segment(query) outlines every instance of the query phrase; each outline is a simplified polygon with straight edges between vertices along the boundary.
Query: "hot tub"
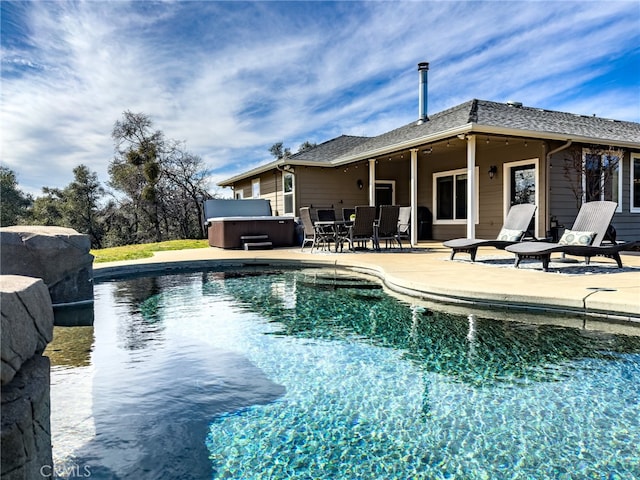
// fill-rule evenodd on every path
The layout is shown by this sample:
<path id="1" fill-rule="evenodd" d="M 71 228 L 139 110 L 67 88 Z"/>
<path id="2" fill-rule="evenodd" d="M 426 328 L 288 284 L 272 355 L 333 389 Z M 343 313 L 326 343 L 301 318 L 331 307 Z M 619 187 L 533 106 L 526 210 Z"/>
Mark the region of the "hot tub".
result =
<path id="1" fill-rule="evenodd" d="M 210 246 L 222 248 L 243 248 L 242 236 L 259 236 L 266 235 L 268 239 L 258 241 L 271 242 L 273 247 L 293 246 L 295 242 L 294 238 L 295 226 L 293 217 L 273 216 L 269 200 L 263 199 L 211 199 L 205 201 L 203 210 L 206 219 L 205 224 L 208 229 L 208 238 Z"/>
<path id="2" fill-rule="evenodd" d="M 241 238 L 243 236 L 249 236 L 266 235 L 274 247 L 286 247 L 294 245 L 294 238 L 295 226 L 293 217 L 269 216 L 232 216 L 211 218 L 207 219 L 209 245 L 213 247 L 226 248 L 242 248 L 243 244 Z"/>

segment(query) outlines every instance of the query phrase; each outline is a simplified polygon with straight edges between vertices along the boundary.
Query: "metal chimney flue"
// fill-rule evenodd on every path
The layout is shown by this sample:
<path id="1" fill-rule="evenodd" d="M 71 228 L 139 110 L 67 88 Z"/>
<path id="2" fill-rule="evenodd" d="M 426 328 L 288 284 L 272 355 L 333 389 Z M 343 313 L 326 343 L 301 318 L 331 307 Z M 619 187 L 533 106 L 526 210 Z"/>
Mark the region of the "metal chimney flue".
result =
<path id="1" fill-rule="evenodd" d="M 428 121 L 427 110 L 428 94 L 428 76 L 429 62 L 422 62 L 418 64 L 419 79 L 420 77 L 419 88 L 419 118 L 417 123 L 418 125 L 422 124 L 426 121 Z"/>

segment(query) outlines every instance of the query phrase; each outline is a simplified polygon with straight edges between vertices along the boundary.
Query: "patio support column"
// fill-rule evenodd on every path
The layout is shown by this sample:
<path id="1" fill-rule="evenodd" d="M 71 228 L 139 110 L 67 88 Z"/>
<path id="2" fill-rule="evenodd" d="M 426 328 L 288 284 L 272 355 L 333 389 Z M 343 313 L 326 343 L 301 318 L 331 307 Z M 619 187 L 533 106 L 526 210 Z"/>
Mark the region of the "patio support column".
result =
<path id="1" fill-rule="evenodd" d="M 476 196 L 476 176 L 475 172 L 476 156 L 476 135 L 470 135 L 466 137 L 467 141 L 467 236 L 469 238 L 475 238 L 476 208 L 475 200 Z"/>
<path id="2" fill-rule="evenodd" d="M 410 177 L 410 199 L 411 213 L 410 224 L 412 227 L 410 230 L 410 244 L 413 248 L 413 245 L 417 244 L 418 229 L 417 220 L 417 191 L 418 173 L 417 169 L 418 165 L 418 149 L 411 149 L 410 168 L 411 172 Z"/>
<path id="3" fill-rule="evenodd" d="M 369 161 L 369 206 L 375 206 L 375 194 L 376 168 L 375 170 L 376 160 L 371 158 Z"/>

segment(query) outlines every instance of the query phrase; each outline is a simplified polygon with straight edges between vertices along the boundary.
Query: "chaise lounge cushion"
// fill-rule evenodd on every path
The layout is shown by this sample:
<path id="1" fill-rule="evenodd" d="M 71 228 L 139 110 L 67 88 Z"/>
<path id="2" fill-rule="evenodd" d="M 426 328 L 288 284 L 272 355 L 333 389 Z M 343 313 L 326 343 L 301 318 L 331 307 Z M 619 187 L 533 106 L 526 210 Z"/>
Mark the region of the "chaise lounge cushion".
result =
<path id="1" fill-rule="evenodd" d="M 586 246 L 591 245 L 596 236 L 596 232 L 578 231 L 566 230 L 563 234 L 558 243 L 561 245 L 581 245 Z"/>
<path id="2" fill-rule="evenodd" d="M 513 242 L 517 242 L 521 240 L 525 233 L 523 230 L 517 230 L 502 228 L 497 236 L 497 240 Z"/>

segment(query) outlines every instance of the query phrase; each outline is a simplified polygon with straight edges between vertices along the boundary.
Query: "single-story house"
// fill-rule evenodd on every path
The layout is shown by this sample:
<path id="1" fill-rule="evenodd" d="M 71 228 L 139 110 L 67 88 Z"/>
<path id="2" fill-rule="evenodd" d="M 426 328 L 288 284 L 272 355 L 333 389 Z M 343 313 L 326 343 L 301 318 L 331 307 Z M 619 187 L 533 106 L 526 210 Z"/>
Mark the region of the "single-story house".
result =
<path id="1" fill-rule="evenodd" d="M 217 185 L 233 188 L 235 198 L 268 198 L 276 215 L 298 216 L 299 208 L 305 206 L 340 209 L 363 205 L 398 204 L 412 207 L 412 244 L 420 238 L 419 222 L 429 218 L 429 237 L 436 240 L 464 237 L 495 238 L 511 205 L 515 203 L 534 203 L 538 206 L 532 229 L 537 237 L 546 237 L 558 224 L 570 227 L 582 202 L 597 199 L 615 200 L 619 206 L 612 223 L 620 240 L 640 240 L 640 123 L 560 112 L 525 106 L 518 102 L 501 103 L 475 99 L 438 113 L 426 116 L 426 71 L 429 65 L 422 62 L 419 66 L 420 80 L 419 119 L 414 122 L 375 137 L 340 136 L 299 153 L 263 165 L 230 178 Z M 430 215 L 418 217 L 425 209 Z"/>

